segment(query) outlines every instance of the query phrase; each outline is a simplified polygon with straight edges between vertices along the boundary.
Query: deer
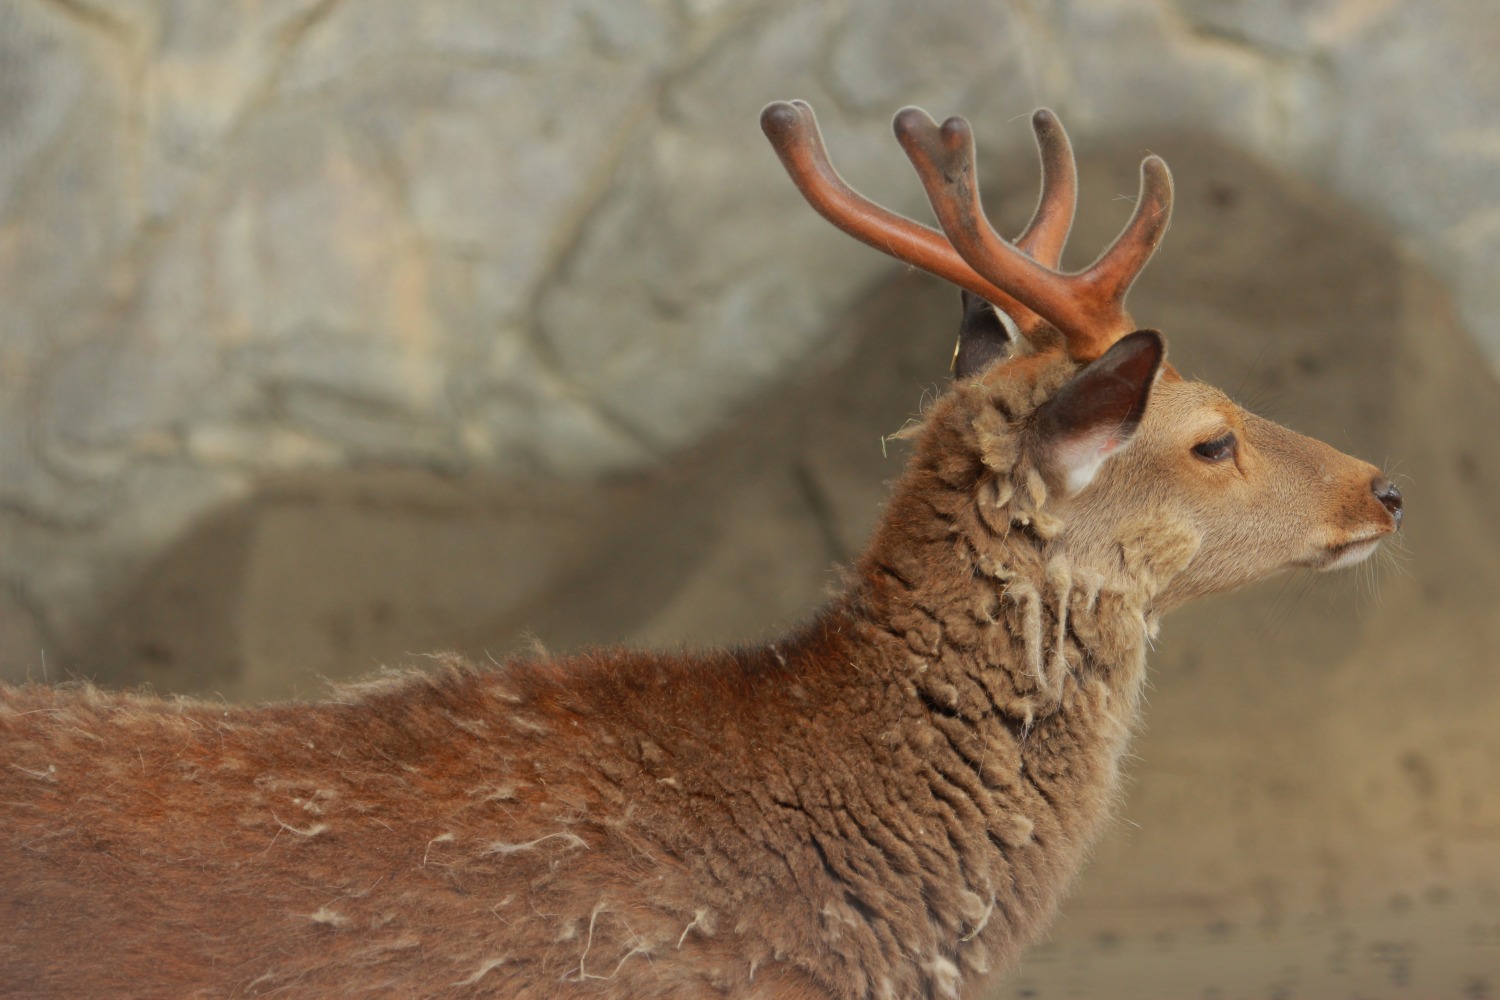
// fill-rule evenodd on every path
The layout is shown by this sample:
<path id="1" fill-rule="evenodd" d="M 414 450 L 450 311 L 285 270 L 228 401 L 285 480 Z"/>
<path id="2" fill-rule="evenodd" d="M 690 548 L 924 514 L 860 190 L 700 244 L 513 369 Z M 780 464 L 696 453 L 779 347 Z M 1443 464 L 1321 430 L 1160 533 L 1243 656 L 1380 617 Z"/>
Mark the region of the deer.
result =
<path id="1" fill-rule="evenodd" d="M 911 431 L 911 453 L 871 539 L 836 594 L 802 626 L 768 642 L 696 651 L 617 649 L 526 655 L 481 668 L 458 657 L 340 687 L 323 702 L 238 706 L 104 690 L 88 684 L 6 686 L 0 696 L 0 977 L 8 996 L 378 996 L 872 1000 L 980 997 L 1049 924 L 1120 799 L 1120 762 L 1141 713 L 1146 653 L 1167 611 L 1289 569 L 1336 570 L 1365 560 L 1402 524 L 1403 497 L 1379 468 L 1257 416 L 1166 362 L 1163 335 L 1134 325 L 1124 300 L 1168 228 L 1173 182 L 1164 161 L 1145 158 L 1135 210 L 1116 240 L 1087 269 L 1059 269 L 1077 203 L 1075 158 L 1059 119 L 1044 108 L 1031 119 L 1043 168 L 1033 219 L 1012 242 L 997 235 L 980 205 L 970 125 L 907 107 L 893 123 L 941 228 L 916 223 L 859 195 L 835 172 L 808 103 L 769 104 L 760 124 L 795 185 L 815 210 L 856 239 L 958 286 L 964 304 L 951 381 Z"/>

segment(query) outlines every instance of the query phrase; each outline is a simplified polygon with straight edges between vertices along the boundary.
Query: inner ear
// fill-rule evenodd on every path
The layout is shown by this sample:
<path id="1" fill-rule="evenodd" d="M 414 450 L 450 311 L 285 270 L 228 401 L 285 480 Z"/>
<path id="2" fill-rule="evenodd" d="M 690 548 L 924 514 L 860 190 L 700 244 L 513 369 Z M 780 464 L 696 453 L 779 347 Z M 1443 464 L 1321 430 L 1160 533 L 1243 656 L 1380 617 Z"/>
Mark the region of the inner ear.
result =
<path id="1" fill-rule="evenodd" d="M 957 379 L 965 379 L 978 375 L 996 361 L 1009 355 L 1013 344 L 1012 333 L 998 309 L 986 300 L 966 290 L 960 290 L 963 310 L 958 343 L 953 366 L 953 376 Z"/>
<path id="2" fill-rule="evenodd" d="M 1144 329 L 1121 338 L 1103 355 L 1082 369 L 1037 411 L 1036 425 L 1046 471 L 1070 494 L 1076 494 L 1092 481 L 1105 460 L 1128 444 L 1138 428 L 1163 361 L 1165 349 L 1160 333 Z"/>

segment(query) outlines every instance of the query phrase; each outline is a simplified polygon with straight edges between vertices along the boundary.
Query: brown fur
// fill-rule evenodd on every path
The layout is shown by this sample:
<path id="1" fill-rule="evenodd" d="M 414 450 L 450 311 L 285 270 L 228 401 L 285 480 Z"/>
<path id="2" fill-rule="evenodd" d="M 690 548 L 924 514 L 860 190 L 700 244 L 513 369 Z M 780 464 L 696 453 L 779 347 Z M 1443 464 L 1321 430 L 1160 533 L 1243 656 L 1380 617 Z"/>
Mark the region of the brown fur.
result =
<path id="1" fill-rule="evenodd" d="M 89 686 L 0 688 L 0 981 L 12 996 L 298 996 L 887 998 L 975 996 L 1049 921 L 1117 798 L 1119 760 L 1138 714 L 1146 645 L 1164 609 L 1293 566 L 1329 567 L 1359 557 L 1396 526 L 1371 466 L 1243 412 L 1210 386 L 1157 375 L 1160 340 L 1136 337 L 1144 412 L 1132 441 L 1083 485 L 1070 476 L 1052 427 L 1060 390 L 1091 378 L 1043 330 L 1021 354 L 960 381 L 934 405 L 917 437 L 915 453 L 845 591 L 800 631 L 762 646 L 689 655 L 610 650 L 480 669 L 460 662 L 346 689 L 325 704 L 236 707 L 101 692 Z M 1191 449 L 1229 428 L 1241 442 L 1233 461 L 1205 463 Z"/>
<path id="2" fill-rule="evenodd" d="M 1203 533 L 1158 486 L 1147 504 L 1121 504 L 1109 555 L 1094 552 L 1027 453 L 1026 418 L 1076 367 L 1054 351 L 997 366 L 986 382 L 957 386 L 930 413 L 914 458 L 848 591 L 798 633 L 764 647 L 683 656 L 616 651 L 481 670 L 453 661 L 434 673 L 377 681 L 325 704 L 240 708 L 43 686 L 6 690 L 0 712 L 0 925 L 0 977 L 20 995 L 303 995 L 891 997 L 971 995 L 1046 924 L 1108 812 L 1142 684 L 1144 647 L 1164 595 L 1214 587 L 1192 579 Z M 1171 433 L 1149 421 L 1129 458 L 1106 464 L 1104 478 L 1150 477 L 1151 435 Z M 1088 489 L 1070 506 L 1090 513 Z"/>

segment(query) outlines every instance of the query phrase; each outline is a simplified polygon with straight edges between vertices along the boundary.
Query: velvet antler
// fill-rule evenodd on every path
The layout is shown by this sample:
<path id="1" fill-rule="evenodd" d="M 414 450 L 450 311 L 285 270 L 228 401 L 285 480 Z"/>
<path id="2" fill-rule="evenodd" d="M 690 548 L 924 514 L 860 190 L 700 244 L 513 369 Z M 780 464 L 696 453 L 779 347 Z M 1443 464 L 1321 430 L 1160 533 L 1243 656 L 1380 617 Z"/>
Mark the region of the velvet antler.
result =
<path id="1" fill-rule="evenodd" d="M 1073 275 L 1057 270 L 1073 217 L 1077 180 L 1071 148 L 1057 117 L 1043 108 L 1032 117 L 1043 168 L 1042 192 L 1034 217 L 1013 245 L 997 235 L 983 213 L 974 172 L 974 143 L 968 122 L 955 116 L 939 126 L 921 109 L 905 108 L 894 119 L 896 135 L 918 172 L 943 232 L 938 232 L 877 205 L 852 190 L 831 166 L 809 104 L 796 101 L 772 103 L 762 112 L 762 127 L 789 174 L 812 206 L 841 229 L 877 249 L 965 288 L 1006 311 L 1026 334 L 1046 322 L 1064 334 L 1070 355 L 1083 362 L 1097 357 L 1135 327 L 1123 305 L 1130 286 L 1155 251 L 1170 219 L 1172 188 L 1169 170 L 1160 158 L 1152 155 L 1141 163 L 1141 189 L 1134 214 L 1114 243 L 1091 266 Z"/>

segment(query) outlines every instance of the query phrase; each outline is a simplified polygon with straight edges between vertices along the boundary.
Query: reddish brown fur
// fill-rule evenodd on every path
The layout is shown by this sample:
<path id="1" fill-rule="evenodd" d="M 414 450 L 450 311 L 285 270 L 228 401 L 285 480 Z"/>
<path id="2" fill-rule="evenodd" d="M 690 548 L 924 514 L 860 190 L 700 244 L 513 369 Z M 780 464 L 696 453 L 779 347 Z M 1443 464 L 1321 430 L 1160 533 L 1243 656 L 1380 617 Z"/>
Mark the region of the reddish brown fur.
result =
<path id="1" fill-rule="evenodd" d="M 1118 762 L 1138 710 L 1147 640 L 1165 607 L 1288 567 L 1332 561 L 1345 543 L 1386 535 L 1396 524 L 1371 487 L 1374 468 L 1239 411 L 1212 388 L 1176 379 L 1157 382 L 1136 439 L 1079 492 L 1067 492 L 1035 416 L 1080 369 L 1051 346 L 957 383 L 928 413 L 912 460 L 846 590 L 799 632 L 760 647 L 692 654 L 608 651 L 480 669 L 452 660 L 434 672 L 375 681 L 322 704 L 244 708 L 105 693 L 89 687 L 0 689 L 0 975 L 14 996 L 370 996 L 868 998 L 975 996 L 1049 920 L 1116 798 Z M 1205 466 L 1190 450 L 1215 423 L 1232 422 L 1244 439 L 1235 463 Z"/>

